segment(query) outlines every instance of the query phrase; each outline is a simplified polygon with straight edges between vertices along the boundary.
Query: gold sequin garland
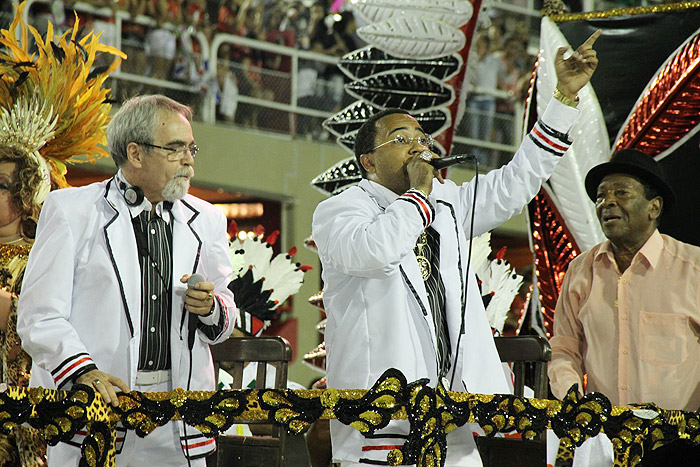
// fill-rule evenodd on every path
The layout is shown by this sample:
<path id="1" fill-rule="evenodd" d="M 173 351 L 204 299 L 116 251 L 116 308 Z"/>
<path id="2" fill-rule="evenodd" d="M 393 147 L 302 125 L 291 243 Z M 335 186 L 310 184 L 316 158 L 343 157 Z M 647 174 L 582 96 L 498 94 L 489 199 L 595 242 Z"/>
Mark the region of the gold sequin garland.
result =
<path id="1" fill-rule="evenodd" d="M 584 20 L 608 18 L 619 16 L 640 15 L 645 14 L 678 11 L 700 8 L 700 1 L 679 3 L 665 4 L 638 7 L 620 8 L 603 11 L 595 12 L 555 14 L 549 16 L 552 21 L 557 22 L 579 21 Z"/>
<path id="2" fill-rule="evenodd" d="M 13 258 L 20 257 L 27 258 L 31 249 L 31 245 L 2 244 L 0 244 L 0 264 L 8 264 Z"/>
<path id="3" fill-rule="evenodd" d="M 511 395 L 490 395 L 448 392 L 441 386 L 432 389 L 424 379 L 409 384 L 398 370 L 390 369 L 368 390 L 250 390 L 186 391 L 179 388 L 171 392 L 119 394 L 120 405 L 116 408 L 109 407 L 87 386 L 77 385 L 71 392 L 30 388 L 8 388 L 0 394 L 0 431 L 7 434 L 17 425 L 25 422 L 40 430 L 49 443 L 69 440 L 80 429 L 86 426 L 88 433 L 81 449 L 86 466 L 113 465 L 116 421 L 144 436 L 171 420 L 183 420 L 209 436 L 216 436 L 232 424 L 253 420 L 262 420 L 282 426 L 290 433 L 302 433 L 314 420 L 334 418 L 368 435 L 385 426 L 392 419 L 409 419 L 410 433 L 403 447 L 391 451 L 387 458 L 391 465 L 414 463 L 422 467 L 444 465 L 447 449 L 446 434 L 467 422 L 477 422 L 489 436 L 501 432 L 518 432 L 526 439 L 531 439 L 551 427 L 567 446 L 576 447 L 589 437 L 604 431 L 611 440 L 615 450 L 615 465 L 637 465 L 645 452 L 680 438 L 700 444 L 700 413 L 662 410 L 652 404 L 636 407 L 613 407 L 605 396 L 595 393 L 581 397 L 574 385 L 563 401 L 521 398 Z"/>

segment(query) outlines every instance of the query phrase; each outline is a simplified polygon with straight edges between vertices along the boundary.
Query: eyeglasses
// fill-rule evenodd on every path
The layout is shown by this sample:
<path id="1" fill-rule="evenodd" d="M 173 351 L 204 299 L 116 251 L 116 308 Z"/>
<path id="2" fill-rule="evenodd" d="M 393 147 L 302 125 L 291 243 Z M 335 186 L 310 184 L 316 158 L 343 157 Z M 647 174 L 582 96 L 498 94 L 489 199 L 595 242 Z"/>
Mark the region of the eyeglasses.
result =
<path id="1" fill-rule="evenodd" d="M 380 144 L 368 152 L 372 152 L 381 147 L 391 143 L 395 144 L 397 146 L 410 146 L 415 140 L 422 146 L 428 148 L 432 147 L 434 141 L 431 135 L 427 134 L 414 137 L 406 137 L 400 134 L 398 134 L 395 138 Z"/>
<path id="2" fill-rule="evenodd" d="M 198 145 L 194 144 L 188 145 L 181 145 L 174 147 L 161 146 L 153 144 L 140 142 L 136 142 L 136 144 L 153 148 L 162 149 L 168 152 L 166 156 L 168 161 L 178 161 L 185 157 L 185 154 L 189 151 L 193 159 L 196 158 L 200 149 Z"/>

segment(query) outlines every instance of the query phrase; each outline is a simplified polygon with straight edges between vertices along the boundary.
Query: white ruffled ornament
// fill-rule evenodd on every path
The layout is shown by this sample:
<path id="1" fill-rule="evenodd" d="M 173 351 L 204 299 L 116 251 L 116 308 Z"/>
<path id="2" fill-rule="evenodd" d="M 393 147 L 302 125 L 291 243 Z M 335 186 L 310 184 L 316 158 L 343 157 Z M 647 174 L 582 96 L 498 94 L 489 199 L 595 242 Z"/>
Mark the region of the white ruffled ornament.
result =
<path id="1" fill-rule="evenodd" d="M 22 95 L 14 104 L 11 109 L 5 108 L 0 108 L 0 144 L 19 150 L 35 161 L 39 167 L 40 181 L 34 194 L 34 204 L 42 204 L 51 189 L 50 169 L 46 159 L 39 154 L 39 150 L 49 141 L 53 138 L 57 122 L 57 116 L 47 104 L 36 97 L 30 98 Z"/>

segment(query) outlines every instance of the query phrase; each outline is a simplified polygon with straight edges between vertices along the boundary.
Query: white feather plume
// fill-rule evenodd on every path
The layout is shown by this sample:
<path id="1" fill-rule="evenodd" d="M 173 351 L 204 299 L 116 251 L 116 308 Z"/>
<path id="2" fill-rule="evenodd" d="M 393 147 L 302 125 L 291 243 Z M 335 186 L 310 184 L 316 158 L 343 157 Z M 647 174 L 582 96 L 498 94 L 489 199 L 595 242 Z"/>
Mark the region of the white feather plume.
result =
<path id="1" fill-rule="evenodd" d="M 237 239 L 230 243 L 230 255 L 233 255 L 235 250 L 243 250 L 243 260 L 244 266 L 242 271 L 239 270 L 239 275 L 244 274 L 248 268 L 252 269 L 253 275 L 253 280 L 257 281 L 266 276 L 269 267 L 273 252 L 271 245 L 263 241 L 256 236 L 251 239 L 246 238 L 244 241 Z"/>
<path id="2" fill-rule="evenodd" d="M 472 241 L 471 254 L 472 268 L 476 275 L 480 278 L 487 272 L 489 262 L 488 258 L 491 252 L 490 238 L 491 234 L 490 232 L 486 232 L 486 233 L 473 237 Z"/>
<path id="3" fill-rule="evenodd" d="M 518 292 L 523 280 L 523 277 L 515 273 L 509 262 L 497 259 L 489 263 L 488 273 L 481 277 L 482 285 L 482 295 L 490 293 L 492 297 L 486 309 L 487 317 L 492 328 L 502 332 L 509 310 L 514 298 Z"/>
<path id="4" fill-rule="evenodd" d="M 523 279 L 520 275 L 515 274 L 510 264 L 506 260 L 497 259 L 490 261 L 489 256 L 492 250 L 490 243 L 490 231 L 473 238 L 472 249 L 472 259 L 473 269 L 480 282 L 482 296 L 492 295 L 486 309 L 487 316 L 491 327 L 501 332 L 514 298 L 518 292 Z"/>
<path id="5" fill-rule="evenodd" d="M 234 271 L 234 277 L 243 277 L 248 270 L 252 270 L 253 278 L 253 283 L 262 281 L 261 291 L 272 291 L 268 299 L 276 304 L 269 309 L 274 309 L 288 298 L 299 290 L 303 281 L 304 272 L 310 268 L 306 266 L 302 267 L 299 263 L 294 262 L 290 254 L 282 253 L 272 258 L 273 251 L 272 245 L 257 237 L 242 240 L 236 239 L 230 243 L 229 253 Z"/>
<path id="6" fill-rule="evenodd" d="M 273 290 L 269 299 L 281 303 L 290 296 L 298 292 L 302 284 L 304 272 L 291 259 L 290 255 L 278 254 L 270 263 L 263 285 L 263 290 Z"/>
<path id="7" fill-rule="evenodd" d="M 247 265 L 245 258 L 245 250 L 242 246 L 240 241 L 236 240 L 230 243 L 229 247 L 229 255 L 232 267 L 233 273 L 233 277 L 238 277 L 244 274 L 244 269 Z"/>
<path id="8" fill-rule="evenodd" d="M 579 91 L 579 107 L 581 116 L 572 129 L 571 133 L 573 144 L 558 164 L 549 181 L 553 194 L 553 200 L 579 247 L 586 250 L 603 241 L 604 237 L 595 213 L 594 203 L 587 196 L 584 185 L 585 176 L 592 167 L 608 160 L 610 152 L 609 138 L 600 106 L 592 86 L 589 84 Z M 570 46 L 559 29 L 548 17 L 542 18 L 540 54 L 537 76 L 537 113 L 542 116 L 556 85 L 556 73 L 554 65 L 554 58 L 559 47 Z"/>

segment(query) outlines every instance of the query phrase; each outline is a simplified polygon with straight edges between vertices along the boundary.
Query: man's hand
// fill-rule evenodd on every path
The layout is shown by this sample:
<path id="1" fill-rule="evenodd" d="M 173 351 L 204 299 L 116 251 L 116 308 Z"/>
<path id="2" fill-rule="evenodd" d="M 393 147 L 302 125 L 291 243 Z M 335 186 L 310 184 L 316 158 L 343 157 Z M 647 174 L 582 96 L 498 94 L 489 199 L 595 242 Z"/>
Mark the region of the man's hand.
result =
<path id="1" fill-rule="evenodd" d="M 124 392 L 129 392 L 128 386 L 119 378 L 96 369 L 88 372 L 80 376 L 76 379 L 76 383 L 91 386 L 102 396 L 106 403 L 114 406 L 118 406 L 119 402 L 117 394 L 114 388 L 115 386 Z"/>
<path id="2" fill-rule="evenodd" d="M 579 90 L 589 82 L 598 64 L 598 60 L 596 52 L 593 48 L 594 43 L 602 33 L 602 30 L 596 30 L 567 60 L 563 59 L 568 47 L 560 47 L 557 52 L 554 62 L 557 76 L 557 88 L 567 97 L 573 100 L 575 99 Z"/>
<path id="3" fill-rule="evenodd" d="M 196 283 L 194 288 L 187 288 L 185 295 L 185 308 L 190 312 L 199 315 L 208 315 L 213 308 L 214 300 L 214 296 L 213 292 L 214 288 L 214 283 L 206 281 Z M 191 275 L 183 275 L 180 279 L 181 283 L 186 283 Z"/>
<path id="4" fill-rule="evenodd" d="M 408 175 L 411 189 L 412 187 L 421 191 L 427 196 L 431 193 L 432 190 L 433 178 L 437 178 L 440 183 L 444 183 L 443 177 L 439 170 L 435 169 L 430 163 L 422 158 L 421 154 L 430 153 L 427 150 L 415 155 L 414 155 L 407 161 L 406 168 Z M 430 152 L 433 159 L 439 157 L 436 155 Z"/>

